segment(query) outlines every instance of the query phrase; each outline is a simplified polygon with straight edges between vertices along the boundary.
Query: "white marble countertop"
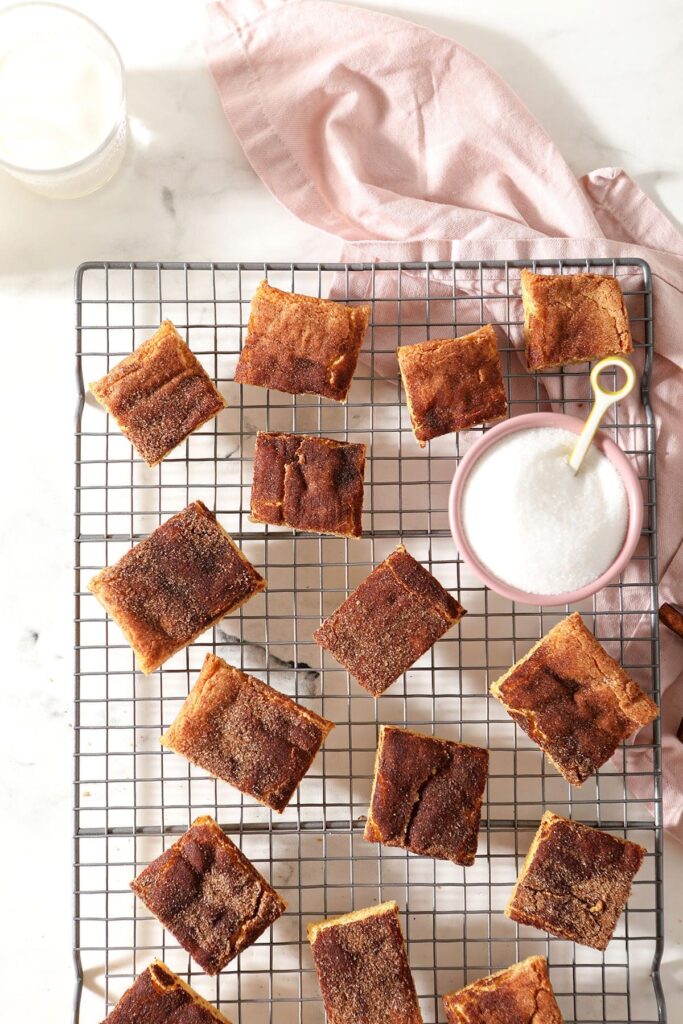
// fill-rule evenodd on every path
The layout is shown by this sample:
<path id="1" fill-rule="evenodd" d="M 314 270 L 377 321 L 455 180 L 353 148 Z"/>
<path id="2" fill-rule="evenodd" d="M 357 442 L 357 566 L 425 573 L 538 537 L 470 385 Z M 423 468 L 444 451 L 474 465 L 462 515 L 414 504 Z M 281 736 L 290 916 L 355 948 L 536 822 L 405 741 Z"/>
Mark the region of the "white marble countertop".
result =
<path id="1" fill-rule="evenodd" d="M 197 2 L 69 0 L 105 27 L 119 47 L 128 70 L 129 109 L 133 141 L 119 175 L 99 193 L 71 203 L 38 198 L 4 175 L 0 177 L 0 306 L 5 354 L 0 411 L 8 468 L 2 512 L 2 619 L 6 658 L 3 687 L 4 736 L 0 756 L 4 925 L 0 932 L 4 1020 L 68 1020 L 73 984 L 71 961 L 72 761 L 72 546 L 74 373 L 73 271 L 86 259 L 320 260 L 337 257 L 339 241 L 296 220 L 272 198 L 252 171 L 224 119 L 198 43 L 202 6 Z M 502 74 L 552 134 L 577 174 L 604 165 L 624 166 L 673 220 L 683 221 L 683 137 L 680 131 L 683 18 L 678 0 L 646 5 L 634 0 L 601 3 L 580 0 L 558 9 L 540 0 L 511 5 L 505 0 L 422 1 L 376 0 L 371 6 L 415 19 L 468 45 Z M 670 839 L 665 842 L 666 943 L 664 974 L 672 1021 L 683 986 L 683 848 Z"/>

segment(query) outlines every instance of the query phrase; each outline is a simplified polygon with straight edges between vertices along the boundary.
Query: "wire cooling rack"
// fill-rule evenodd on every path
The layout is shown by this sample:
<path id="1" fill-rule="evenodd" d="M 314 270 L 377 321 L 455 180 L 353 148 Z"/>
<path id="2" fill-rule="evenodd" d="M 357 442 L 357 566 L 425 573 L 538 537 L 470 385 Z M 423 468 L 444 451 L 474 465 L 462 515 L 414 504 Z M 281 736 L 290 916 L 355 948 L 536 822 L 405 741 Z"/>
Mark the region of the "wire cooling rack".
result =
<path id="1" fill-rule="evenodd" d="M 319 1024 L 324 1017 L 306 936 L 307 922 L 396 898 L 425 1022 L 444 1021 L 441 995 L 533 953 L 547 955 L 554 987 L 566 1021 L 649 1022 L 666 1020 L 658 970 L 662 947 L 662 861 L 659 727 L 577 789 L 570 788 L 486 689 L 569 609 L 514 605 L 482 587 L 457 558 L 447 525 L 447 493 L 457 462 L 479 430 L 438 438 L 423 452 L 414 440 L 400 387 L 394 351 L 397 343 L 465 333 L 489 321 L 497 326 L 511 414 L 550 407 L 584 416 L 590 395 L 586 366 L 531 377 L 517 357 L 521 336 L 520 267 L 618 275 L 627 298 L 642 381 L 641 404 L 630 416 L 618 409 L 607 431 L 637 465 L 645 494 L 645 522 L 637 556 L 620 581 L 577 608 L 607 648 L 650 693 L 658 693 L 654 424 L 647 396 L 653 349 L 651 280 L 648 265 L 636 260 L 367 264 L 86 263 L 76 275 L 78 408 L 76 435 L 75 920 L 76 1022 L 99 1022 L 139 972 L 158 955 L 237 1024 Z M 91 577 L 193 499 L 205 500 L 268 581 L 268 589 L 149 677 L 136 674 L 131 649 L 86 588 Z M 337 723 L 285 814 L 277 816 L 158 745 L 160 736 L 177 713 L 208 651 L 218 652 Z M 288 901 L 288 913 L 215 979 L 208 979 L 129 891 L 128 882 L 201 814 L 212 814 Z M 397 723 L 488 747 L 491 761 L 476 863 L 467 869 L 362 841 L 379 723 Z M 513 923 L 502 912 L 542 812 L 548 808 L 639 842 L 649 851 L 615 936 L 604 955 Z M 469 609 L 466 617 L 376 702 L 311 640 L 318 623 L 401 541 Z M 285 290 L 371 301 L 374 310 L 366 346 L 346 404 L 235 385 L 233 377 L 256 284 L 264 277 Z M 88 392 L 87 387 L 154 331 L 163 317 L 172 319 L 227 398 L 229 407 L 153 469 L 147 468 Z M 368 443 L 363 539 L 346 540 L 251 524 L 248 518 L 253 449 L 257 429 L 307 432 Z M 639 795 L 627 787 L 627 768 Z"/>

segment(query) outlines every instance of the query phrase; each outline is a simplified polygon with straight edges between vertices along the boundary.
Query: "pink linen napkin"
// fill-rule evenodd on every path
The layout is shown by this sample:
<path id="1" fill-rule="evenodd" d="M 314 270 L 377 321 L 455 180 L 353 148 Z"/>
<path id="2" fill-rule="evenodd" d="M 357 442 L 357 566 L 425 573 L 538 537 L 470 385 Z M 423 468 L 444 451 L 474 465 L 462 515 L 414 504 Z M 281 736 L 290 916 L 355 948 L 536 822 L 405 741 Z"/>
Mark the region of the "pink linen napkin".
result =
<path id="1" fill-rule="evenodd" d="M 577 180 L 549 136 L 495 72 L 454 41 L 399 18 L 321 0 L 219 0 L 208 5 L 205 48 L 225 113 L 253 166 L 271 192 L 298 217 L 345 240 L 340 257 L 345 261 L 414 260 L 545 259 L 624 256 L 644 258 L 652 268 L 655 312 L 655 355 L 650 394 L 657 422 L 660 600 L 683 604 L 683 446 L 680 409 L 683 403 L 683 343 L 677 327 L 683 318 L 683 238 L 627 174 L 615 168 L 601 168 Z M 674 736 L 683 712 L 683 642 L 663 628 L 661 669 L 665 826 L 683 842 L 683 747 Z M 635 774 L 630 780 L 634 793 L 645 800 L 650 795 L 649 782 Z M 628 766 L 638 772 L 649 753 L 635 749 Z M 486 285 L 493 295 L 505 285 L 493 271 Z M 466 296 L 469 285 L 465 274 L 457 288 Z M 444 279 L 442 294 L 449 295 L 449 281 Z M 637 416 L 635 402 L 626 415 Z"/>

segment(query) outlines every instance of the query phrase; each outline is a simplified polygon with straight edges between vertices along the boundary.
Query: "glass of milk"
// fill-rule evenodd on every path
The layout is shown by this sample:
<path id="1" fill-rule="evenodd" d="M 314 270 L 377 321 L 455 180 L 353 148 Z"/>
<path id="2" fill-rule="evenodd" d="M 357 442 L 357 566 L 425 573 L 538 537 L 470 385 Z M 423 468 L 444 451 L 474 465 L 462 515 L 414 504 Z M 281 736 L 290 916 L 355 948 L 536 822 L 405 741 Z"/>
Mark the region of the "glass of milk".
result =
<path id="1" fill-rule="evenodd" d="M 121 57 L 109 37 L 87 17 L 59 4 L 31 2 L 10 6 L 0 11 L 0 166 L 34 191 L 53 197 L 72 198 L 97 190 L 115 174 L 124 156 L 126 141 L 125 77 Z"/>

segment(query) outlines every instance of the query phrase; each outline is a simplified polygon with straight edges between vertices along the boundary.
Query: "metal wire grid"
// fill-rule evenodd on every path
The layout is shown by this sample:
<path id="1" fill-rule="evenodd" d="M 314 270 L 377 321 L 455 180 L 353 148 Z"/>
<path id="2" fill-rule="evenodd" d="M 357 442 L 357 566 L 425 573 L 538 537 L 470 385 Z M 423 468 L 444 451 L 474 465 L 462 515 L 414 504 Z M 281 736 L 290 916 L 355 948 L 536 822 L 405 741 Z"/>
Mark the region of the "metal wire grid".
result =
<path id="1" fill-rule="evenodd" d="M 616 418 L 607 431 L 638 464 L 646 503 L 645 525 L 635 562 L 618 583 L 579 608 L 588 624 L 649 693 L 658 694 L 654 425 L 647 394 L 652 358 L 652 297 L 649 267 L 635 260 L 350 265 L 306 264 L 86 263 L 76 275 L 78 408 L 76 434 L 75 897 L 76 1022 L 99 1021 L 137 975 L 158 955 L 236 1023 L 320 1023 L 323 1013 L 305 933 L 308 922 L 386 899 L 397 899 L 425 1022 L 444 1020 L 440 995 L 535 952 L 545 954 L 566 1021 L 645 1022 L 666 1020 L 658 969 L 662 946 L 662 862 L 659 729 L 611 762 L 580 789 L 571 789 L 487 692 L 488 685 L 568 611 L 512 604 L 480 586 L 456 557 L 447 528 L 446 498 L 453 471 L 476 431 L 439 438 L 422 452 L 413 439 L 391 350 L 407 341 L 464 333 L 489 321 L 497 325 L 511 414 L 549 406 L 585 414 L 590 388 L 584 367 L 530 377 L 517 359 L 522 319 L 518 273 L 524 265 L 563 274 L 581 270 L 621 276 L 642 374 L 642 409 L 634 424 Z M 149 678 L 135 674 L 132 651 L 86 588 L 90 577 L 197 497 L 205 500 L 268 581 L 268 589 Z M 218 652 L 337 723 L 286 813 L 278 817 L 159 746 L 159 735 L 175 716 L 209 650 Z M 211 813 L 287 900 L 290 908 L 271 930 L 214 979 L 208 979 L 130 893 L 129 881 L 202 813 Z M 397 723 L 489 747 L 491 762 L 476 864 L 466 869 L 362 841 L 379 723 Z M 508 921 L 501 913 L 543 810 L 548 808 L 632 839 L 649 850 L 625 914 L 607 951 L 603 955 Z M 461 599 L 470 613 L 376 703 L 311 640 L 314 628 L 400 541 Z M 346 405 L 234 384 L 233 376 L 254 289 L 262 277 L 287 290 L 373 302 L 368 342 Z M 171 318 L 228 399 L 228 407 L 152 471 L 142 464 L 116 426 L 86 394 L 86 388 L 156 329 L 161 318 Z M 362 540 L 331 538 L 251 524 L 248 519 L 250 477 L 256 429 L 308 432 L 369 443 Z M 638 797 L 626 787 L 627 769 L 640 785 Z"/>

